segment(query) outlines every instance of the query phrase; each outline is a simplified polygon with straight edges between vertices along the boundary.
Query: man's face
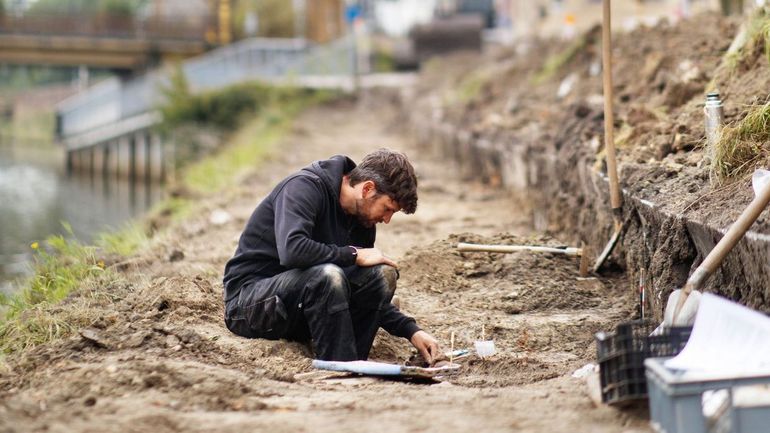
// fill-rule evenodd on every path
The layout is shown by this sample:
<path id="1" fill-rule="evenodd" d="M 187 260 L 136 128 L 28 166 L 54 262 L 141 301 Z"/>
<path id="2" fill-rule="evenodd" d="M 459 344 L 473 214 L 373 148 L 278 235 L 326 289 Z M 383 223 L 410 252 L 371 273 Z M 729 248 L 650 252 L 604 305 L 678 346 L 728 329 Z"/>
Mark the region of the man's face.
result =
<path id="1" fill-rule="evenodd" d="M 364 194 L 364 197 L 356 201 L 356 207 L 357 211 L 356 215 L 360 223 L 366 227 L 373 227 L 378 223 L 389 223 L 394 213 L 400 211 L 400 206 L 395 201 L 385 194 L 377 194 L 375 190 L 368 194 Z"/>

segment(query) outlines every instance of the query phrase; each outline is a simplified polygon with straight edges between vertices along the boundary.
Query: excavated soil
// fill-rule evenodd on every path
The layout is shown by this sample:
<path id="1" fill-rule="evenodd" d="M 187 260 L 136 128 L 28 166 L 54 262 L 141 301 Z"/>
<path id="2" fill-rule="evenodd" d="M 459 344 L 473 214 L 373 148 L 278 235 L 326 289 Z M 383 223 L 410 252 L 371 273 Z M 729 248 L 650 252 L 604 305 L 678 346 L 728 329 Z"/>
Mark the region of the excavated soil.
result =
<path id="1" fill-rule="evenodd" d="M 102 283 L 107 296 L 93 299 L 85 308 L 77 293 L 51 313 L 56 315 L 70 308 L 84 308 L 94 321 L 75 335 L 10 356 L 0 372 L 0 432 L 102 432 L 263 431 L 286 432 L 394 431 L 525 431 L 648 432 L 646 414 L 594 406 L 586 394 L 584 380 L 571 377 L 572 372 L 594 359 L 593 333 L 630 317 L 636 306 L 623 275 L 582 279 L 577 277 L 578 261 L 575 257 L 525 253 L 509 254 L 459 253 L 456 242 L 562 245 L 558 239 L 531 231 L 527 201 L 521 196 L 474 182 L 461 182 L 457 168 L 445 161 L 437 161 L 393 131 L 400 120 L 385 97 L 374 95 L 356 103 L 344 101 L 314 109 L 301 116 L 277 152 L 233 190 L 202 201 L 193 216 L 157 237 L 150 249 L 112 267 L 122 275 L 119 281 Z M 377 244 L 401 263 L 398 293 L 402 308 L 449 350 L 451 333 L 455 333 L 455 348 L 468 348 L 482 335 L 495 341 L 498 353 L 486 360 L 471 356 L 457 360 L 464 368 L 441 383 L 400 382 L 313 371 L 310 348 L 298 343 L 244 339 L 231 334 L 223 325 L 221 273 L 236 244 L 239 233 L 255 204 L 278 180 L 312 160 L 344 152 L 355 159 L 380 146 L 405 150 L 413 159 L 420 178 L 420 206 L 415 216 L 397 216 L 391 224 L 380 229 Z M 380 333 L 370 357 L 389 362 L 405 362 L 415 355 L 407 341 Z M 214 211 L 232 216 L 226 223 L 214 223 L 209 219 Z"/>
<path id="2" fill-rule="evenodd" d="M 739 20 L 705 13 L 675 24 L 664 22 L 613 36 L 613 85 L 614 129 L 621 185 L 626 199 L 623 209 L 624 233 L 608 264 L 627 270 L 635 282 L 644 269 L 654 314 L 660 316 L 669 293 L 680 286 L 754 197 L 748 177 L 754 167 L 768 167 L 770 159 L 759 157 L 746 167 L 746 174 L 725 181 L 713 178 L 705 139 L 703 106 L 706 92 L 718 89 L 725 106 L 725 123 L 740 121 L 749 109 L 768 101 L 769 67 L 763 38 L 747 45 L 733 65 L 725 53 L 739 30 Z M 534 228 L 559 234 L 563 241 L 575 244 L 585 240 L 596 252 L 601 250 L 609 238 L 613 227 L 607 191 L 605 154 L 603 143 L 603 96 L 601 66 L 601 31 L 597 26 L 571 42 L 538 41 L 476 57 L 466 54 L 430 65 L 409 101 L 419 114 L 411 123 L 418 136 L 431 143 L 434 150 L 458 161 L 462 175 L 528 192 Z M 753 235 L 740 243 L 704 288 L 768 313 L 770 270 L 766 262 L 770 217 L 765 211 L 751 228 Z M 550 75 L 543 73 L 545 63 L 560 57 L 567 60 Z"/>
<path id="3" fill-rule="evenodd" d="M 609 263 L 628 269 L 628 276 L 610 271 L 600 277 L 578 278 L 578 259 L 558 255 L 459 253 L 457 242 L 557 245 L 587 243 L 594 249 L 602 248 L 611 231 L 606 188 L 592 173 L 606 171 L 602 141 L 601 52 L 598 27 L 583 35 L 583 43 L 540 41 L 478 57 L 467 54 L 427 65 L 420 83 L 405 96 L 406 106 L 399 114 L 389 95 L 368 93 L 360 102 L 342 101 L 311 110 L 300 117 L 279 150 L 230 191 L 201 201 L 194 215 L 182 223 L 154 220 L 152 226 L 172 225 L 146 252 L 111 266 L 121 274 L 119 281 L 100 282 L 101 297 L 77 293 L 51 312 L 56 315 L 82 307 L 94 320 L 78 334 L 10 356 L 0 368 L 0 431 L 260 431 L 523 431 L 650 432 L 644 412 L 621 412 L 591 404 L 582 381 L 571 373 L 594 359 L 593 333 L 635 316 L 637 269 L 655 277 L 652 304 L 659 314 L 666 293 L 680 284 L 715 240 L 715 230 L 732 222 L 752 196 L 745 179 L 712 184 L 704 144 L 702 98 L 713 83 L 721 91 L 727 122 L 741 119 L 748 104 L 765 102 L 770 76 L 763 43 L 753 46 L 732 70 L 723 64 L 722 57 L 739 25 L 712 13 L 673 25 L 665 23 L 614 36 L 614 101 L 621 183 L 626 193 L 624 238 Z M 481 337 L 494 340 L 498 353 L 486 359 L 463 357 L 461 371 L 439 383 L 400 382 L 313 371 L 310 348 L 298 343 L 242 339 L 223 327 L 221 272 L 253 207 L 278 180 L 311 161 L 342 152 L 356 159 L 380 146 L 408 151 L 420 177 L 420 207 L 414 216 L 401 216 L 380 230 L 377 245 L 401 263 L 398 295 L 403 309 L 447 348 L 454 333 L 454 348 L 469 348 Z M 765 272 L 751 272 L 757 261 L 750 248 L 729 260 L 714 278 L 724 294 L 767 310 Z M 380 333 L 370 358 L 391 362 L 414 362 L 414 353 L 407 341 Z M 572 48 L 574 54 L 550 76 L 542 74 L 543 60 Z M 417 145 L 400 134 L 408 123 L 416 131 Z M 753 228 L 760 234 L 769 232 L 766 214 Z M 230 214 L 229 221 L 214 223 L 212 214 Z"/>
<path id="4" fill-rule="evenodd" d="M 455 348 L 473 348 L 474 341 L 484 338 L 494 340 L 499 354 L 488 360 L 472 358 L 461 376 L 449 379 L 452 383 L 477 387 L 522 385 L 567 374 L 594 358 L 593 334 L 602 329 L 609 329 L 633 311 L 633 301 L 623 295 L 626 283 L 621 277 L 608 279 L 578 278 L 576 271 L 579 260 L 572 257 L 524 252 L 505 255 L 474 252 L 457 252 L 457 242 L 497 244 L 559 246 L 558 242 L 546 236 L 529 236 L 497 235 L 486 237 L 460 233 L 409 253 L 404 257 L 400 290 L 406 300 L 402 308 L 409 311 L 428 307 L 435 312 L 423 319 L 422 324 L 445 341 L 455 332 Z M 371 357 L 378 358 L 380 353 L 376 348 Z"/>

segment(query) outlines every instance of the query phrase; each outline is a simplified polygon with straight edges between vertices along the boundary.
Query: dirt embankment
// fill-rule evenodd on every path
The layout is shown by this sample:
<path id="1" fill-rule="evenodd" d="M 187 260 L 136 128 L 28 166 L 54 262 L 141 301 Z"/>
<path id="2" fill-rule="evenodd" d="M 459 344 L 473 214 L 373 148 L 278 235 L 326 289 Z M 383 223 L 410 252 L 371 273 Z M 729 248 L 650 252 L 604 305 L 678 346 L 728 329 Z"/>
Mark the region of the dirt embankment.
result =
<path id="1" fill-rule="evenodd" d="M 51 312 L 58 315 L 72 308 L 86 308 L 94 323 L 77 334 L 9 357 L 6 369 L 0 369 L 0 431 L 100 432 L 167 432 L 261 430 L 281 432 L 400 431 L 539 431 L 648 432 L 644 416 L 594 407 L 585 394 L 582 382 L 570 373 L 593 359 L 593 334 L 629 317 L 634 309 L 624 277 L 578 279 L 575 258 L 527 254 L 501 255 L 456 252 L 456 242 L 560 244 L 551 237 L 533 234 L 528 223 L 528 204 L 521 196 L 457 179 L 455 164 L 433 159 L 393 132 L 399 121 L 385 98 L 356 103 L 341 102 L 314 109 L 300 118 L 278 152 L 238 187 L 216 197 L 203 200 L 194 215 L 155 240 L 151 248 L 115 266 L 124 282 L 104 284 L 103 295 L 84 305 L 76 294 Z M 466 358 L 460 374 L 440 384 L 430 385 L 312 373 L 310 348 L 298 343 L 245 339 L 232 335 L 223 325 L 221 273 L 236 244 L 241 228 L 261 196 L 283 177 L 313 160 L 344 152 L 356 159 L 381 146 L 404 150 L 413 158 L 420 180 L 420 206 L 415 216 L 400 216 L 380 230 L 377 244 L 400 261 L 402 277 L 398 288 L 402 308 L 449 348 L 450 333 L 456 333 L 456 348 L 470 347 L 483 331 L 495 341 L 499 353 L 490 359 Z M 371 358 L 402 363 L 414 355 L 407 341 L 382 334 L 376 339 Z M 229 222 L 212 224 L 210 217 L 214 211 L 231 214 Z"/>
<path id="2" fill-rule="evenodd" d="M 654 313 L 661 314 L 669 291 L 682 286 L 692 271 L 754 196 L 747 177 L 719 183 L 711 181 L 709 151 L 705 146 L 703 103 L 707 91 L 718 90 L 725 104 L 726 122 L 741 120 L 749 107 L 766 102 L 769 76 L 762 37 L 734 57 L 724 55 L 739 28 L 739 22 L 709 13 L 672 25 L 666 23 L 613 36 L 613 61 L 615 133 L 624 199 L 623 217 L 626 224 L 620 248 L 612 255 L 613 263 L 628 271 L 635 282 L 644 269 Z M 407 101 L 425 115 L 411 117 L 415 133 L 435 150 L 459 161 L 466 176 L 476 175 L 491 183 L 529 192 L 534 227 L 554 233 L 574 244 L 584 239 L 597 251 L 605 245 L 612 231 L 604 161 L 600 31 L 597 27 L 571 43 L 534 42 L 531 46 L 495 53 L 480 59 L 459 58 L 429 67 L 421 85 Z M 769 253 L 770 217 L 765 213 L 707 284 L 707 290 L 719 293 L 758 309 L 770 311 L 767 303 L 770 268 L 764 259 Z M 761 167 L 769 162 L 759 157 L 753 164 Z"/>

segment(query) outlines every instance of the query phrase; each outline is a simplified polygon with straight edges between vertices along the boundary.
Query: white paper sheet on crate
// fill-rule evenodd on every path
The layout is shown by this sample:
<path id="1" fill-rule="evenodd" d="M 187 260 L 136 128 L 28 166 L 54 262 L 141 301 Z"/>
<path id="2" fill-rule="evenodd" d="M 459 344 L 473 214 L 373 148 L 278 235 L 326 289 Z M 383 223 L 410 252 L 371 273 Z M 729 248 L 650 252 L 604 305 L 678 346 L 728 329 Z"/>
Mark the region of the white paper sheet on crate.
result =
<path id="1" fill-rule="evenodd" d="M 705 293 L 702 297 L 691 336 L 687 344 L 679 355 L 665 362 L 667 368 L 721 374 L 737 375 L 749 373 L 762 372 L 770 370 L 770 318 L 760 313 L 716 295 Z"/>

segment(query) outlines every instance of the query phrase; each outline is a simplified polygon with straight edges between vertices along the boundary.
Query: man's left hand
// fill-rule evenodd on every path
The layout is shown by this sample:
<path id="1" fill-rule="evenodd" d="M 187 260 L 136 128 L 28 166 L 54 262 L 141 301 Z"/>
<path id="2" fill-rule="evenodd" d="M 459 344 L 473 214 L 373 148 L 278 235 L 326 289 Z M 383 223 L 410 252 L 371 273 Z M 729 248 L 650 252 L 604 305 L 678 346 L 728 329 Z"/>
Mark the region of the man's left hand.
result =
<path id="1" fill-rule="evenodd" d="M 438 341 L 431 335 L 424 331 L 420 330 L 415 333 L 410 339 L 410 341 L 426 361 L 431 365 L 439 358 L 439 348 Z"/>

